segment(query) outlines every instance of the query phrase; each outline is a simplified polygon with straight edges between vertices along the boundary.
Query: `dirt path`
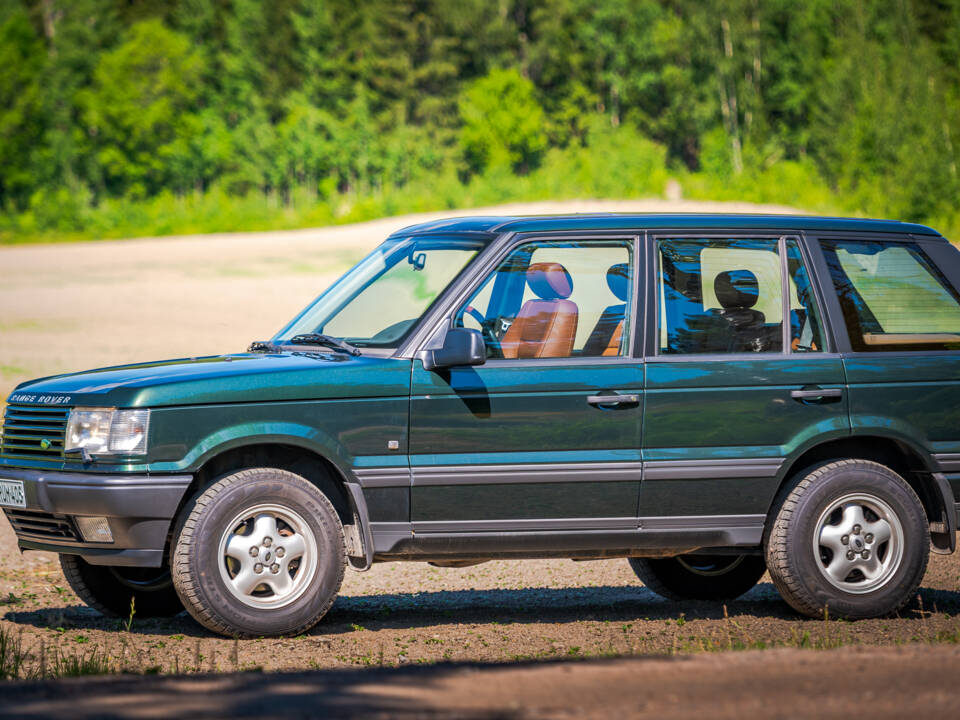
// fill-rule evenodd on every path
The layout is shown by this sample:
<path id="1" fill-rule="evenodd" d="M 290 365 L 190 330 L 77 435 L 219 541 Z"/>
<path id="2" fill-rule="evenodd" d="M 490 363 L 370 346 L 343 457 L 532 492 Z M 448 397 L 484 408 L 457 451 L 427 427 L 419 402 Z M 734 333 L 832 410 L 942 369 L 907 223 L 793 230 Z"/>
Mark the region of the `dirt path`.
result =
<path id="1" fill-rule="evenodd" d="M 661 212 L 791 212 L 790 207 L 649 200 L 625 202 L 611 201 L 549 202 L 478 209 L 473 211 L 404 216 L 351 225 L 293 231 L 218 234 L 55 245 L 0 246 L 0 403 L 19 382 L 44 375 L 124 363 L 245 350 L 251 340 L 268 338 L 337 277 L 394 230 L 425 220 L 464 214 L 531 214 L 614 211 Z"/>
<path id="2" fill-rule="evenodd" d="M 788 650 L 661 659 L 646 658 L 501 666 L 436 666 L 431 668 L 225 676 L 67 681 L 5 688 L 0 717 L 139 718 L 192 717 L 382 718 L 655 718 L 659 720 L 738 720 L 746 717 L 839 719 L 858 718 L 950 717 L 960 706 L 960 689 L 955 680 L 960 667 L 960 651 L 955 647 L 914 647 L 907 649 L 816 651 Z"/>

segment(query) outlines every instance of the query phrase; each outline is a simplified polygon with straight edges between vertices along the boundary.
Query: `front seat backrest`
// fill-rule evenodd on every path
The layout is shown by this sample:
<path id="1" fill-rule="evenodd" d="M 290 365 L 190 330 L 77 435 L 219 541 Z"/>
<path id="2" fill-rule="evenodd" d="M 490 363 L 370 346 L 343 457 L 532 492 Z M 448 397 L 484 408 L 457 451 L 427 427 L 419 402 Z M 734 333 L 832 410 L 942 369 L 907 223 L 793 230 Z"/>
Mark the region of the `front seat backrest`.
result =
<path id="1" fill-rule="evenodd" d="M 728 352 L 743 352 L 760 350 L 756 343 L 762 343 L 765 327 L 765 315 L 760 311 L 753 309 L 759 299 L 759 283 L 756 275 L 751 271 L 743 269 L 723 272 L 716 277 L 714 285 L 715 294 L 722 309 L 719 314 L 727 322 L 732 333 Z"/>
<path id="2" fill-rule="evenodd" d="M 505 358 L 536 358 L 567 357 L 571 355 L 576 335 L 578 320 L 578 307 L 568 299 L 572 291 L 572 280 L 568 272 L 561 264 L 552 262 L 531 263 L 526 274 L 526 280 L 531 290 L 537 297 L 524 303 L 518 315 L 501 340 L 501 349 Z"/>
<path id="3" fill-rule="evenodd" d="M 621 351 L 621 344 L 626 316 L 626 304 L 628 300 L 630 291 L 630 280 L 629 266 L 626 262 L 612 265 L 608 270 L 606 278 L 608 286 L 613 295 L 622 302 L 618 304 L 609 306 L 604 310 L 584 346 L 582 354 L 586 356 L 618 356 Z"/>

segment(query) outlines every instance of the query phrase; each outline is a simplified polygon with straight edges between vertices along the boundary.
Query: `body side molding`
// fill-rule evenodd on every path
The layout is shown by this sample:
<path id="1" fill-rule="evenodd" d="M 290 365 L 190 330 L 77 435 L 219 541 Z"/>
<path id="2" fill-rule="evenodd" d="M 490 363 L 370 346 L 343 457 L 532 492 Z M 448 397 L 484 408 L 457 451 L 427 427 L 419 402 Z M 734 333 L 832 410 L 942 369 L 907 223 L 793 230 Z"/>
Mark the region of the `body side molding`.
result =
<path id="1" fill-rule="evenodd" d="M 757 458 L 759 459 L 656 461 L 644 462 L 644 480 L 678 480 L 756 478 L 773 478 L 778 474 L 784 462 L 784 458 Z"/>
<path id="2" fill-rule="evenodd" d="M 739 460 L 700 460 L 629 462 L 501 464 L 479 465 L 447 465 L 404 467 L 352 468 L 357 481 L 363 488 L 448 486 L 452 485 L 521 484 L 576 482 L 635 482 L 643 480 L 658 480 L 762 478 L 775 478 L 785 462 L 783 458 L 755 458 Z"/>

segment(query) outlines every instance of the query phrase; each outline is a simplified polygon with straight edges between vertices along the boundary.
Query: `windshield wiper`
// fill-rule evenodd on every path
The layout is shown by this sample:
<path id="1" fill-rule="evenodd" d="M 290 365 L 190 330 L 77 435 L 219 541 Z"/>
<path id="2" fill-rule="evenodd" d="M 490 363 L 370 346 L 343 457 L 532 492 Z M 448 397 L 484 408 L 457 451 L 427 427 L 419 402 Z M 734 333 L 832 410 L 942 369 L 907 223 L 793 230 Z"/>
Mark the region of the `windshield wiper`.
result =
<path id="1" fill-rule="evenodd" d="M 341 351 L 349 354 L 353 356 L 357 356 L 361 355 L 361 351 L 355 346 L 348 343 L 341 339 L 322 334 L 315 333 L 297 334 L 288 341 L 292 344 L 309 344 L 318 345 Z"/>
<path id="2" fill-rule="evenodd" d="M 248 352 L 272 352 L 276 350 L 276 346 L 271 343 L 264 341 L 253 341 L 248 348 Z"/>

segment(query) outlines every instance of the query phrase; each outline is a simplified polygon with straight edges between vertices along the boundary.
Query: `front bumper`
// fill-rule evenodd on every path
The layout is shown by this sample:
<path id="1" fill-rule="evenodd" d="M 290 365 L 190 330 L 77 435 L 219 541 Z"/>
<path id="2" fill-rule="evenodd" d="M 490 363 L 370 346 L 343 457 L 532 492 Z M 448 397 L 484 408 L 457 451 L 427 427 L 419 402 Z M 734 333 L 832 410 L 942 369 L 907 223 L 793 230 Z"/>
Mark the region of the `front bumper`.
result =
<path id="1" fill-rule="evenodd" d="M 134 475 L 52 472 L 0 467 L 0 478 L 23 481 L 27 508 L 3 508 L 17 535 L 20 548 L 79 555 L 92 564 L 126 566 L 160 567 L 172 522 L 193 477 L 189 475 Z M 108 518 L 114 543 L 84 543 L 73 520 L 73 516 L 103 516 Z"/>

